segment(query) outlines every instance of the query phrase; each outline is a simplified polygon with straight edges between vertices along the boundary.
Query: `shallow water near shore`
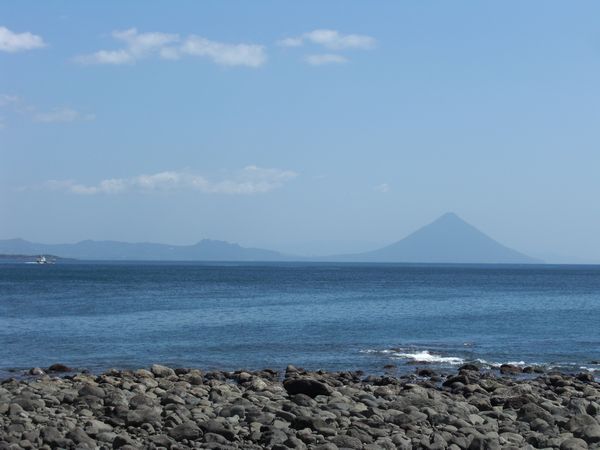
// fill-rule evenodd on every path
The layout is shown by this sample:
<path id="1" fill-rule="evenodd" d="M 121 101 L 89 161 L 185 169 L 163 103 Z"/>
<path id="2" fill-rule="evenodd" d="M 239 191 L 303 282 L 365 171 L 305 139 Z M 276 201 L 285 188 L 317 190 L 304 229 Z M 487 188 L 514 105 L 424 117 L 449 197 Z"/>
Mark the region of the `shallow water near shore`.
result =
<path id="1" fill-rule="evenodd" d="M 600 266 L 503 266 L 479 265 L 308 264 L 96 263 L 68 263 L 45 266 L 18 264 L 0 264 L 0 379 L 10 375 L 11 371 L 60 362 L 76 368 L 100 371 L 110 367 L 139 368 L 157 362 L 170 365 L 232 370 L 237 369 L 282 368 L 290 363 L 310 369 L 382 371 L 385 365 L 394 364 L 398 373 L 414 372 L 416 367 L 454 368 L 465 362 L 476 361 L 489 368 L 508 362 L 576 372 L 586 368 L 600 374 Z"/>

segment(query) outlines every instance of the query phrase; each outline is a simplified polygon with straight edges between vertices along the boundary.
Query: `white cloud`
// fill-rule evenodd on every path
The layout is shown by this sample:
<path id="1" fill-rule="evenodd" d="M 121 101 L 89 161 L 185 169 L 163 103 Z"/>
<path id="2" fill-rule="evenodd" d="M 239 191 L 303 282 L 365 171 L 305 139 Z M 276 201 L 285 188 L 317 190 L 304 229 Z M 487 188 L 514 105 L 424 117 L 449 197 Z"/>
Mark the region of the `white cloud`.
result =
<path id="1" fill-rule="evenodd" d="M 82 64 L 132 64 L 140 60 L 154 56 L 168 60 L 176 60 L 184 56 L 194 56 L 205 57 L 220 65 L 233 66 L 259 67 L 265 63 L 267 58 L 264 46 L 253 44 L 231 44 L 214 41 L 195 35 L 190 35 L 183 39 L 179 35 L 156 32 L 140 33 L 134 28 L 126 30 L 112 32 L 113 38 L 124 43 L 124 48 L 113 50 L 101 50 L 91 54 L 83 55 L 74 58 Z"/>
<path id="2" fill-rule="evenodd" d="M 384 183 L 374 187 L 375 190 L 382 193 L 387 193 L 389 192 L 391 188 L 389 184 L 385 183 Z"/>
<path id="3" fill-rule="evenodd" d="M 317 29 L 303 34 L 299 36 L 286 38 L 279 41 L 279 45 L 287 47 L 298 47 L 307 42 L 322 46 L 328 49 L 333 50 L 360 49 L 370 49 L 376 46 L 376 39 L 370 36 L 354 34 L 343 34 L 335 30 L 325 29 Z"/>
<path id="4" fill-rule="evenodd" d="M 125 50 L 117 50 L 113 51 L 101 50 L 91 54 L 87 55 L 83 55 L 76 57 L 77 61 L 83 64 L 112 64 L 117 65 L 129 63 L 132 63 L 134 60 L 133 56 Z"/>
<path id="5" fill-rule="evenodd" d="M 345 63 L 349 60 L 347 58 L 341 55 L 335 54 L 314 54 L 312 55 L 307 55 L 304 59 L 308 64 L 317 66 L 321 65 L 330 64 L 338 64 Z"/>
<path id="6" fill-rule="evenodd" d="M 44 112 L 37 112 L 33 114 L 33 120 L 46 123 L 61 123 L 72 122 L 80 120 L 93 120 L 96 115 L 83 113 L 68 107 L 61 107 L 59 108 L 55 108 L 50 111 Z"/>
<path id="7" fill-rule="evenodd" d="M 126 43 L 130 52 L 135 55 L 142 55 L 163 48 L 168 45 L 179 41 L 179 36 L 176 34 L 170 34 L 158 32 L 138 33 L 137 29 L 131 27 L 131 29 L 120 31 L 113 31 L 112 36 L 116 39 Z"/>
<path id="8" fill-rule="evenodd" d="M 179 40 L 178 34 L 171 34 L 156 32 L 140 33 L 134 28 L 129 29 L 113 31 L 111 34 L 114 39 L 125 44 L 125 49 L 109 50 L 101 50 L 91 54 L 76 57 L 77 61 L 84 64 L 111 64 L 116 65 L 132 63 L 138 60 L 146 58 L 156 54 L 162 57 L 174 49 L 169 45 L 176 44 Z"/>
<path id="9" fill-rule="evenodd" d="M 70 180 L 51 180 L 43 186 L 48 189 L 65 191 L 80 195 L 115 194 L 126 192 L 144 192 L 178 190 L 194 190 L 210 194 L 246 195 L 265 193 L 281 187 L 284 183 L 296 177 L 297 173 L 287 170 L 273 169 L 254 166 L 248 166 L 234 173 L 227 179 L 212 181 L 204 176 L 183 171 L 168 171 L 128 178 L 105 179 L 94 185 L 86 185 Z"/>
<path id="10" fill-rule="evenodd" d="M 182 52 L 191 55 L 208 57 L 218 64 L 232 66 L 242 65 L 252 67 L 258 67 L 266 62 L 266 53 L 263 46 L 252 44 L 226 44 L 213 41 L 197 36 L 190 36 L 184 43 L 181 49 Z"/>
<path id="11" fill-rule="evenodd" d="M 4 112 L 10 115 L 20 115 L 36 122 L 49 123 L 64 123 L 85 120 L 95 120 L 95 114 L 84 113 L 69 107 L 56 107 L 46 111 L 40 110 L 39 108 L 28 103 L 19 96 L 4 94 L 0 94 L 0 112 Z"/>
<path id="12" fill-rule="evenodd" d="M 20 102 L 20 97 L 13 95 L 4 94 L 0 94 L 0 107 L 15 104 Z"/>
<path id="13" fill-rule="evenodd" d="M 28 32 L 18 33 L 13 32 L 6 27 L 0 26 L 0 51 L 12 53 L 40 48 L 47 46 L 40 36 Z"/>
<path id="14" fill-rule="evenodd" d="M 288 37 L 290 38 L 285 38 L 277 42 L 280 46 L 289 47 L 298 47 L 302 46 L 303 42 L 303 38 L 301 37 Z"/>

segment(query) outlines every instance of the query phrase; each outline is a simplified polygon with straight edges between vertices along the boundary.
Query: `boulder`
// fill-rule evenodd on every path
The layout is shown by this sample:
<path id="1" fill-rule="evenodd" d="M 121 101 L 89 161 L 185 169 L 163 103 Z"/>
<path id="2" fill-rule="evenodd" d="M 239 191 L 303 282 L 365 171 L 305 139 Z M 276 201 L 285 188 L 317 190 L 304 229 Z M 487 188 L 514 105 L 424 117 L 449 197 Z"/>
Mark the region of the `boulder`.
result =
<path id="1" fill-rule="evenodd" d="M 322 382 L 311 378 L 293 378 L 285 380 L 283 384 L 285 389 L 289 395 L 304 394 L 312 398 L 313 398 L 319 395 L 331 395 L 332 390 L 329 386 Z"/>
<path id="2" fill-rule="evenodd" d="M 45 373 L 41 368 L 35 367 L 33 368 L 31 368 L 28 372 L 29 375 L 38 376 L 44 375 Z"/>
<path id="3" fill-rule="evenodd" d="M 560 450 L 583 450 L 588 449 L 588 445 L 587 444 L 584 440 L 577 438 L 568 438 L 562 442 L 560 446 Z"/>
<path id="4" fill-rule="evenodd" d="M 106 394 L 105 393 L 104 389 L 96 385 L 91 385 L 93 384 L 86 383 L 80 390 L 79 388 L 78 394 L 81 396 L 91 396 L 100 398 L 104 398 Z"/>
<path id="5" fill-rule="evenodd" d="M 510 374 L 512 375 L 519 374 L 523 372 L 522 368 L 518 366 L 510 364 L 502 364 L 500 367 L 500 373 L 503 374 Z"/>
<path id="6" fill-rule="evenodd" d="M 151 366 L 151 371 L 155 377 L 164 377 L 175 376 L 176 374 L 174 370 L 166 366 L 161 365 L 157 364 L 155 364 Z"/>
<path id="7" fill-rule="evenodd" d="M 127 446 L 136 447 L 136 443 L 131 437 L 128 433 L 124 432 L 118 435 L 113 439 L 112 446 L 113 449 L 118 449 L 123 448 Z"/>
<path id="8" fill-rule="evenodd" d="M 161 409 L 157 407 L 141 407 L 137 409 L 129 411 L 127 414 L 126 419 L 127 424 L 133 426 L 139 426 L 145 423 L 148 423 L 153 425 L 158 423 L 161 419 Z"/>
<path id="9" fill-rule="evenodd" d="M 195 440 L 202 436 L 202 432 L 198 426 L 193 422 L 189 421 L 181 424 L 171 429 L 168 433 L 174 440 L 179 442 L 185 439 L 190 440 Z"/>
<path id="10" fill-rule="evenodd" d="M 63 364 L 57 363 L 48 367 L 46 371 L 49 373 L 72 372 L 74 370 L 73 369 Z"/>
<path id="11" fill-rule="evenodd" d="M 592 373 L 588 372 L 582 372 L 578 374 L 576 376 L 577 380 L 588 383 L 594 382 L 594 376 Z"/>

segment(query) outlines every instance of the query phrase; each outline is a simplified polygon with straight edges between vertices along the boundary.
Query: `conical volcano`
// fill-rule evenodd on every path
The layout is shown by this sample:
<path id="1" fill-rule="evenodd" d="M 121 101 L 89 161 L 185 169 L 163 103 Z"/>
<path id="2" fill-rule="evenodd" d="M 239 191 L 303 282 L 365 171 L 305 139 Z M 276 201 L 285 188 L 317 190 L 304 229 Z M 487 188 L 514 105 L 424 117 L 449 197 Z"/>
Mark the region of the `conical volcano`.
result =
<path id="1" fill-rule="evenodd" d="M 419 229 L 403 239 L 380 249 L 355 255 L 346 255 L 343 260 L 378 262 L 438 263 L 511 263 L 516 264 L 541 262 L 503 245 L 488 236 L 453 213 L 446 213 L 433 222 Z"/>

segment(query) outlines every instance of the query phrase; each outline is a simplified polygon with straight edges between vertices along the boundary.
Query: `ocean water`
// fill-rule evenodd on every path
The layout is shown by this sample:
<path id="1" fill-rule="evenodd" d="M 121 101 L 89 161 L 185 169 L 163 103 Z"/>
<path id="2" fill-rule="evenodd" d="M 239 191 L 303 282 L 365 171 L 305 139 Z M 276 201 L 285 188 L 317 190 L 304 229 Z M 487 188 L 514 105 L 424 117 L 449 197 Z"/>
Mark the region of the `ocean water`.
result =
<path id="1" fill-rule="evenodd" d="M 338 264 L 67 263 L 54 265 L 0 264 L 0 379 L 34 366 L 45 367 L 57 361 L 79 369 L 140 368 L 154 363 L 210 369 L 283 369 L 288 363 L 312 369 L 345 370 L 361 369 L 369 373 L 381 373 L 385 365 L 394 364 L 396 373 L 413 372 L 417 366 L 450 369 L 468 361 L 477 361 L 489 368 L 507 362 L 577 371 L 586 368 L 600 374 L 600 266 L 541 266 Z"/>

